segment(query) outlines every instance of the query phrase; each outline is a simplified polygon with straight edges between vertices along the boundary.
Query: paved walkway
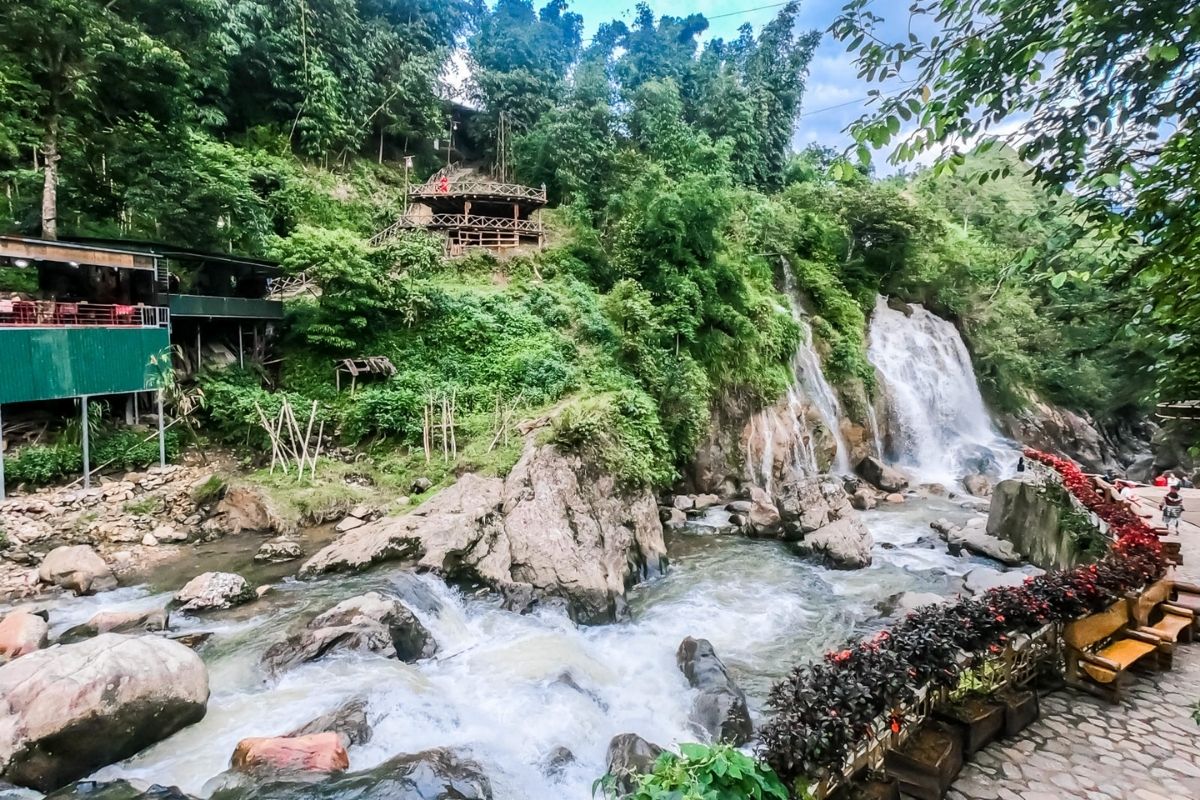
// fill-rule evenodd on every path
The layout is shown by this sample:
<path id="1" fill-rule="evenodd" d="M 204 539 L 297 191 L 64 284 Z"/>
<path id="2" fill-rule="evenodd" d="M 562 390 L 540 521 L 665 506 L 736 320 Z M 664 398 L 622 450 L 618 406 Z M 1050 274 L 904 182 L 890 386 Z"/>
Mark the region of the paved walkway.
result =
<path id="1" fill-rule="evenodd" d="M 1200 800 L 1200 725 L 1191 719 L 1191 708 L 1200 698 L 1200 642 L 1177 648 L 1172 671 L 1158 674 L 1139 673 L 1122 703 L 1117 707 L 1084 692 L 1065 689 L 1041 699 L 1041 718 L 1016 738 L 993 743 L 971 757 L 946 796 L 951 800 Z M 1181 532 L 1184 566 L 1179 569 L 1180 577 L 1195 581 L 1200 572 L 1200 528 L 1184 523 Z"/>

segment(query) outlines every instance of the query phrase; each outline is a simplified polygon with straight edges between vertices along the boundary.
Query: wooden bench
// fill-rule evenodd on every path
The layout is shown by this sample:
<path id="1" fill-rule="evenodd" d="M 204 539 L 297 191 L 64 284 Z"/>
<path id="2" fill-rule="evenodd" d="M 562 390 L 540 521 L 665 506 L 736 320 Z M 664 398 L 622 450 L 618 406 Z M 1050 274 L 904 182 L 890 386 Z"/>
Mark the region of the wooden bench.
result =
<path id="1" fill-rule="evenodd" d="M 1168 577 L 1158 581 L 1148 587 L 1139 594 L 1128 596 L 1130 616 L 1137 626 L 1169 642 L 1191 642 L 1196 621 L 1195 613 L 1172 602 L 1172 596 L 1174 592 L 1174 581 Z"/>
<path id="2" fill-rule="evenodd" d="M 1122 598 L 1104 611 L 1069 623 L 1064 627 L 1063 636 L 1065 646 L 1066 682 L 1070 685 L 1089 692 L 1115 703 L 1119 702 L 1128 670 L 1136 664 L 1151 665 L 1155 668 L 1165 668 L 1174 646 L 1152 633 L 1131 627 L 1128 601 Z"/>
<path id="3" fill-rule="evenodd" d="M 1196 617 L 1200 617 L 1200 585 L 1174 579 L 1174 574 L 1169 574 L 1164 580 L 1169 582 L 1171 587 L 1170 598 L 1170 605 L 1190 612 Z M 1199 626 L 1193 624 L 1193 631 Z"/>

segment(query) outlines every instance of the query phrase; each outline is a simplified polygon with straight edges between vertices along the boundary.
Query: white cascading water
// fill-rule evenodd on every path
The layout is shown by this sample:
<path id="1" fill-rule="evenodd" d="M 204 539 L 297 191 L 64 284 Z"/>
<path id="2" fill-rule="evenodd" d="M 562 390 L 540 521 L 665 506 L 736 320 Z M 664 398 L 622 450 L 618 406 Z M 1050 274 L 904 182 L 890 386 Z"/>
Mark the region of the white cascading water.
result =
<path id="1" fill-rule="evenodd" d="M 770 685 L 797 663 L 817 658 L 823 650 L 880 625 L 878 605 L 902 590 L 952 594 L 964 573 L 980 562 L 920 546 L 932 517 L 962 518 L 966 512 L 944 499 L 931 500 L 863 514 L 876 542 L 873 565 L 861 570 L 829 570 L 793 555 L 784 543 L 711 533 L 701 520 L 669 538 L 672 567 L 667 576 L 632 590 L 630 622 L 581 628 L 552 608 L 524 616 L 502 610 L 496 602 L 467 596 L 434 577 L 381 567 L 363 574 L 308 581 L 283 580 L 260 603 L 207 616 L 171 615 L 175 631 L 213 633 L 200 652 L 208 668 L 212 693 L 206 718 L 128 760 L 99 770 L 97 780 L 124 778 L 175 786 L 201 797 L 211 792 L 211 779 L 226 769 L 236 743 L 244 737 L 283 734 L 351 698 L 365 695 L 374 737 L 349 749 L 352 770 L 368 769 L 393 756 L 436 747 L 460 748 L 480 763 L 498 800 L 587 800 L 594 780 L 604 773 L 607 743 L 616 734 L 633 732 L 666 747 L 704 739 L 687 721 L 694 694 L 675 663 L 675 650 L 684 636 L 708 637 L 745 692 L 758 725 Z M 277 680 L 267 679 L 258 663 L 264 650 L 320 610 L 370 589 L 396 592 L 414 611 L 440 643 L 436 658 L 410 665 L 371 654 L 344 652 L 290 670 Z M 55 599 L 49 609 L 53 637 L 102 610 L 148 608 L 165 605 L 181 577 L 159 588 L 132 587 L 88 597 Z M 547 754 L 564 745 L 577 759 L 557 776 L 543 768 Z M 210 568 L 201 549 L 186 574 Z M 243 557 L 247 563 L 259 541 L 251 539 Z"/>
<path id="2" fill-rule="evenodd" d="M 784 292 L 788 299 L 790 312 L 801 330 L 801 338 L 791 360 L 793 379 L 785 398 L 786 415 L 790 430 L 786 437 L 795 476 L 814 475 L 820 471 L 807 418 L 808 407 L 816 408 L 824 426 L 833 437 L 836 449 L 832 470 L 839 474 L 850 474 L 849 448 L 840 426 L 841 408 L 835 392 L 826 378 L 813 341 L 812 329 L 802 305 L 792 268 L 786 259 L 781 259 L 784 281 Z M 750 421 L 756 440 L 764 443 L 760 454 L 749 454 L 748 462 L 758 470 L 753 477 L 770 493 L 774 485 L 775 443 L 774 419 L 771 409 L 766 409 Z"/>
<path id="3" fill-rule="evenodd" d="M 978 387 L 969 352 L 954 325 L 915 303 L 909 315 L 890 307 L 881 295 L 877 300 L 870 327 L 868 356 L 886 384 L 889 439 L 888 455 L 923 482 L 953 483 L 967 473 L 980 471 L 980 462 L 991 461 L 997 467 L 1014 458 L 1012 445 L 1001 438 L 994 427 Z"/>

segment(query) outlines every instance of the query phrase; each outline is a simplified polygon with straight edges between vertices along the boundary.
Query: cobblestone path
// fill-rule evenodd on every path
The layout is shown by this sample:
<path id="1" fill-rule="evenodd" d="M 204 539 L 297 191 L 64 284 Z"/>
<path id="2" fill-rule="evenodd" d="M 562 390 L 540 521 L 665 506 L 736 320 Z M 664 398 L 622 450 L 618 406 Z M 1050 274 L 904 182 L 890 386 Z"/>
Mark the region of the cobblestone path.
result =
<path id="1" fill-rule="evenodd" d="M 1163 673 L 1138 672 L 1121 704 L 1115 706 L 1081 691 L 1065 689 L 1041 698 L 1041 717 L 1016 738 L 994 742 L 970 758 L 946 797 L 954 800 L 1200 800 L 1200 725 L 1191 719 L 1191 707 L 1200 697 L 1200 642 L 1177 647 L 1172 671 Z M 1200 529 L 1185 525 L 1182 548 L 1185 564 L 1178 573 L 1193 582 L 1200 571 Z"/>

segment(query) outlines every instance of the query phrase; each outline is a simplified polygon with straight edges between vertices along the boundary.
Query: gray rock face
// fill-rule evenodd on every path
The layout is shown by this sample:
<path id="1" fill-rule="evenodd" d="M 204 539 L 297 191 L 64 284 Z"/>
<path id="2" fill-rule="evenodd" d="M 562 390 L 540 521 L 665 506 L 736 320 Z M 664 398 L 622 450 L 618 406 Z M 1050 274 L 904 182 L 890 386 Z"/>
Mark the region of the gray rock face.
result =
<path id="1" fill-rule="evenodd" d="M 176 593 L 174 599 L 181 611 L 204 611 L 226 609 L 254 600 L 257 594 L 244 578 L 234 573 L 207 572 L 195 577 Z"/>
<path id="2" fill-rule="evenodd" d="M 203 718 L 209 694 L 207 671 L 201 659 L 186 646 L 159 637 L 133 637 L 109 633 L 79 643 L 38 651 L 0 667 L 0 777 L 16 784 L 48 792 L 81 778 L 100 767 L 131 756 L 146 747 Z"/>
<path id="3" fill-rule="evenodd" d="M 411 611 L 398 600 L 374 591 L 341 602 L 313 619 L 305 629 L 272 646 L 264 653 L 263 661 L 271 673 L 276 673 L 290 666 L 316 660 L 334 650 L 353 650 L 382 653 L 409 662 L 431 657 L 437 652 L 436 642 Z"/>
<path id="4" fill-rule="evenodd" d="M 1018 479 L 1001 481 L 996 487 L 991 502 L 986 529 L 988 534 L 1008 541 L 1032 563 L 1044 568 L 1071 566 L 1076 558 L 1073 543 L 1059 536 L 1060 508 L 1042 492 L 1037 484 Z"/>
<path id="5" fill-rule="evenodd" d="M 529 441 L 518 463 L 504 480 L 469 473 L 405 516 L 378 520 L 351 531 L 313 556 L 302 568 L 302 575 L 359 570 L 386 560 L 404 560 L 449 578 L 483 582 L 507 596 L 529 592 L 534 599 L 561 598 L 576 621 L 587 623 L 605 622 L 624 616 L 626 585 L 659 573 L 665 566 L 665 549 L 656 501 L 650 491 L 625 491 L 610 475 L 596 473 L 580 457 Z"/>
<path id="6" fill-rule="evenodd" d="M 880 490 L 890 493 L 900 492 L 908 487 L 908 480 L 901 472 L 885 464 L 876 457 L 870 456 L 861 460 L 855 468 L 857 473 L 866 481 Z"/>
<path id="7" fill-rule="evenodd" d="M 360 800 L 491 800 L 492 794 L 490 783 L 477 764 L 450 750 L 436 749 L 415 754 L 396 756 L 372 769 L 348 773 L 315 783 L 298 780 L 281 780 L 220 788 L 211 795 L 210 800 Z"/>
<path id="8" fill-rule="evenodd" d="M 652 771 L 655 761 L 664 752 L 662 748 L 630 732 L 615 736 L 610 742 L 607 752 L 607 772 L 615 778 L 617 789 L 623 794 L 631 793 L 635 787 L 637 776 Z"/>
<path id="9" fill-rule="evenodd" d="M 686 637 L 679 646 L 676 657 L 677 665 L 692 687 L 699 690 L 691 715 L 692 723 L 701 730 L 707 733 L 711 740 L 739 746 L 750 740 L 753 732 L 745 696 L 730 676 L 708 640 Z"/>
<path id="10" fill-rule="evenodd" d="M 834 479 L 803 479 L 788 482 L 781 488 L 779 504 L 782 517 L 783 539 L 794 542 L 798 552 L 819 557 L 832 567 L 849 569 L 865 567 L 871 563 L 872 537 L 852 506 L 841 482 Z"/>
<path id="11" fill-rule="evenodd" d="M 61 546 L 49 552 L 39 567 L 38 576 L 41 581 L 73 591 L 78 595 L 85 595 L 116 588 L 117 582 L 111 570 L 101 557 L 86 545 Z"/>
<path id="12" fill-rule="evenodd" d="M 367 704 L 365 698 L 354 698 L 333 710 L 314 719 L 302 726 L 286 734 L 287 737 L 298 737 L 316 733 L 333 732 L 340 736 L 344 747 L 370 742 L 373 731 L 366 714 Z"/>
<path id="13" fill-rule="evenodd" d="M 1023 560 L 1021 555 L 1014 547 L 1012 543 L 990 535 L 978 527 L 954 528 L 947 533 L 946 538 L 950 553 L 957 556 L 963 550 L 998 561 L 1008 566 L 1019 566 Z"/>
<path id="14" fill-rule="evenodd" d="M 48 795 L 45 800 L 195 800 L 192 796 L 185 794 L 176 787 L 166 787 L 156 784 L 141 788 L 123 779 L 109 782 L 81 781 L 71 784 Z"/>
<path id="15" fill-rule="evenodd" d="M 102 611 L 93 616 L 88 622 L 70 629 L 63 634 L 59 641 L 65 643 L 77 641 L 104 633 L 135 633 L 143 631 L 159 632 L 167 629 L 169 622 L 169 613 L 164 607 L 145 611 Z"/>
<path id="16" fill-rule="evenodd" d="M 1033 573 L 1019 572 L 1002 572 L 986 567 L 977 567 L 966 574 L 963 578 L 964 589 L 971 595 L 980 595 L 993 588 L 1002 587 L 1014 587 L 1023 585 L 1025 581 Z"/>

